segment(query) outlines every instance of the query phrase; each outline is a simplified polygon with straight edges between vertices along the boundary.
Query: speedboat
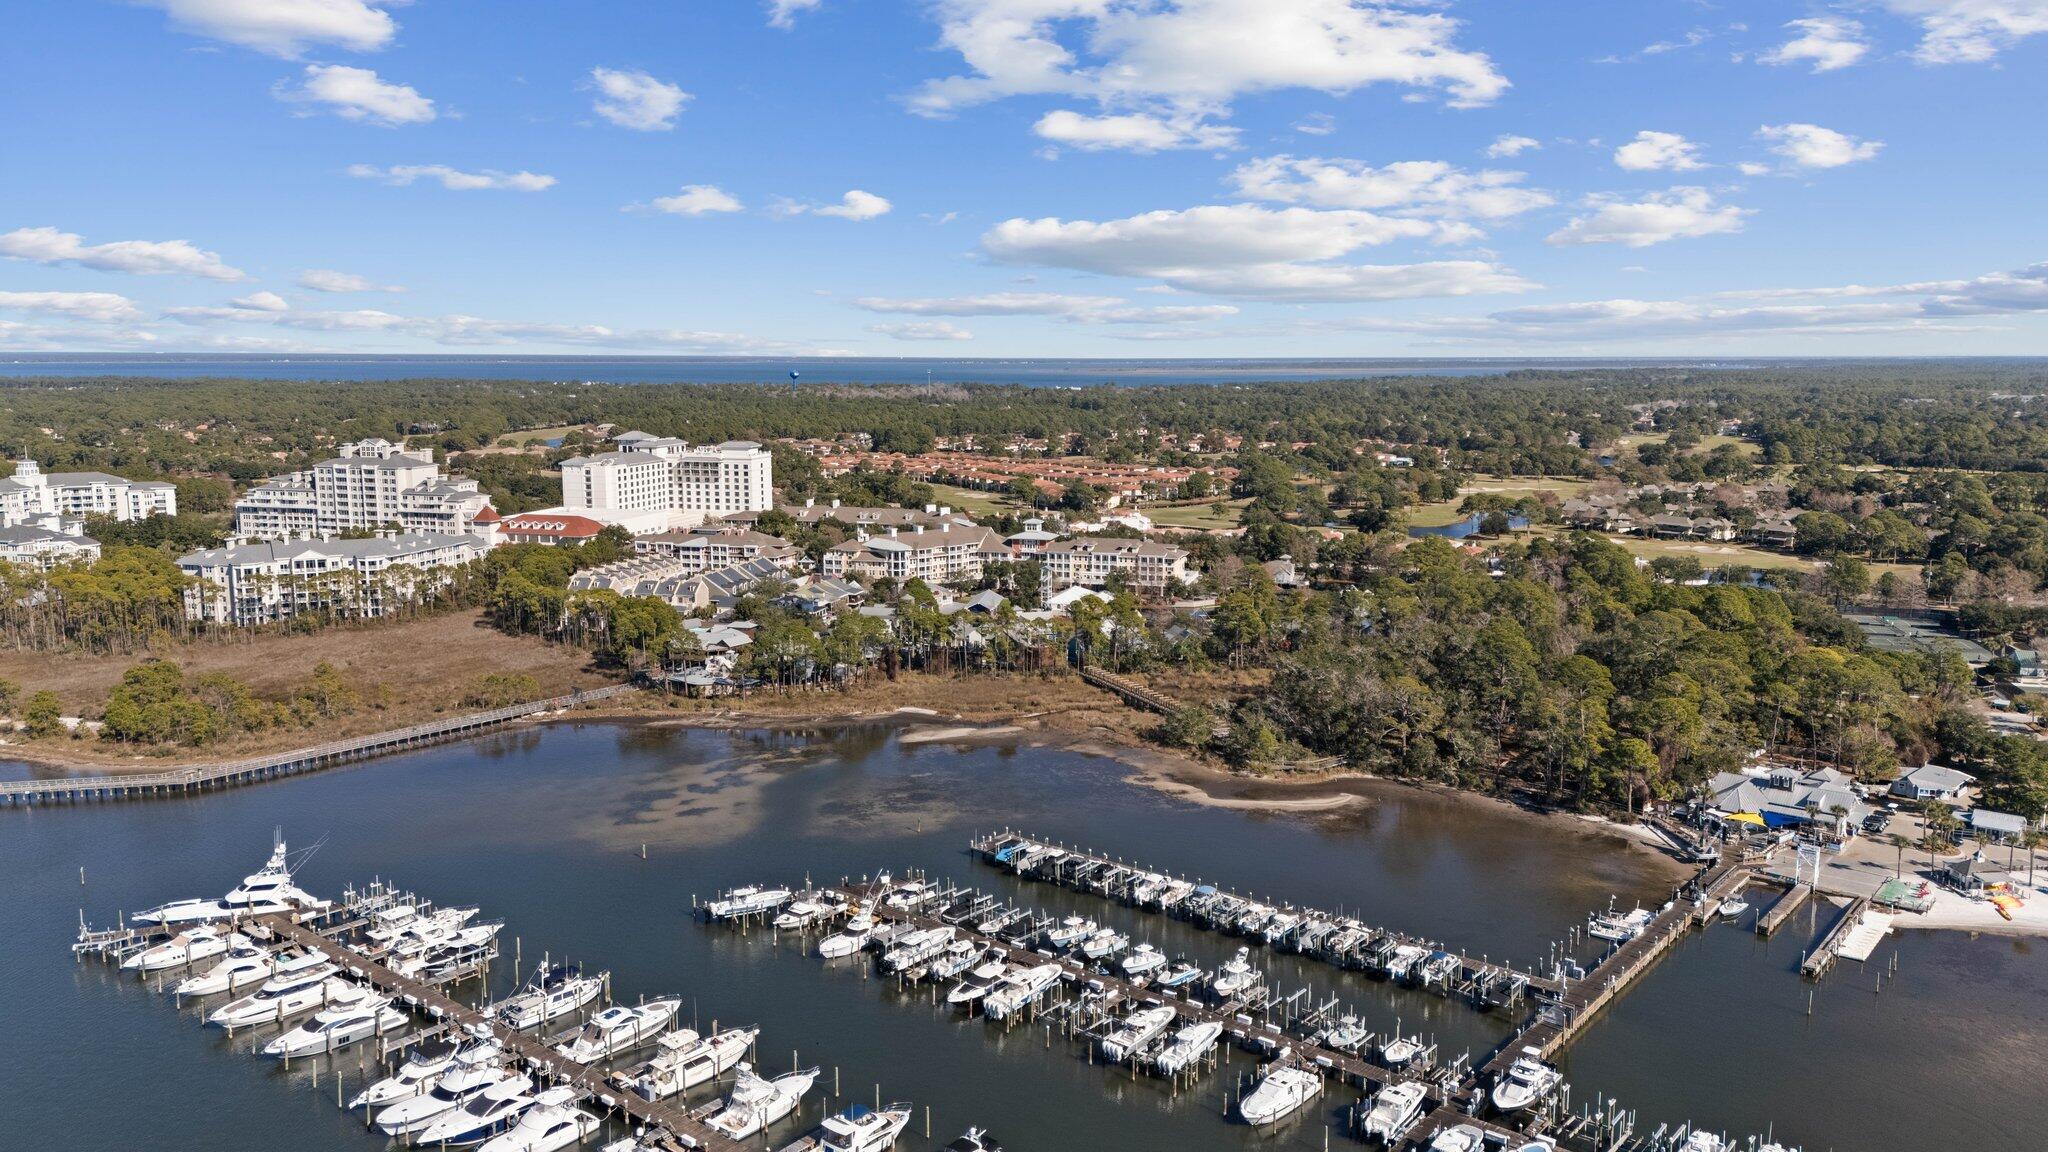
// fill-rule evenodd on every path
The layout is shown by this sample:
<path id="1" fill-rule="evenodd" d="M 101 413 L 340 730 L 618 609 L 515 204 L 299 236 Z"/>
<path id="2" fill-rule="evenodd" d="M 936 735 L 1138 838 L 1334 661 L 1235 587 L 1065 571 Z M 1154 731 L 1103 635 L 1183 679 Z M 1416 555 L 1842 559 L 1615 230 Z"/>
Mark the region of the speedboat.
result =
<path id="1" fill-rule="evenodd" d="M 1491 1099 L 1494 1107 L 1504 1114 L 1512 1114 L 1530 1108 L 1552 1093 L 1561 1081 L 1561 1073 L 1542 1061 L 1538 1050 L 1526 1047 L 1492 1088 Z"/>
<path id="2" fill-rule="evenodd" d="M 1432 953 L 1418 968 L 1417 979 L 1424 987 L 1447 989 L 1455 982 L 1462 967 L 1462 961 L 1454 954 L 1440 950 Z"/>
<path id="3" fill-rule="evenodd" d="M 297 1028 L 273 1039 L 259 1050 L 263 1056 L 289 1059 L 338 1051 L 365 1039 L 387 1035 L 405 1027 L 408 1017 L 385 997 L 367 988 L 355 988 L 349 993 L 337 996 Z"/>
<path id="4" fill-rule="evenodd" d="M 1677 1152 L 1725 1152 L 1729 1145 L 1720 1135 L 1700 1130 L 1692 1130 L 1687 1135 L 1685 1140 L 1677 1146 Z"/>
<path id="5" fill-rule="evenodd" d="M 522 991 L 509 998 L 498 1008 L 497 1015 L 506 1026 L 518 1031 L 536 1027 L 580 1009 L 597 998 L 604 986 L 604 976 L 584 977 L 576 965 L 554 965 L 537 968 Z"/>
<path id="6" fill-rule="evenodd" d="M 942 1152 L 1004 1152 L 993 1135 L 982 1129 L 970 1127 L 962 1136 L 946 1145 Z"/>
<path id="7" fill-rule="evenodd" d="M 747 1065 L 741 1064 L 735 1084 L 723 1108 L 705 1121 L 708 1126 L 734 1140 L 741 1140 L 759 1133 L 795 1110 L 811 1087 L 818 1073 L 816 1068 L 789 1073 L 770 1081 L 759 1076 Z"/>
<path id="8" fill-rule="evenodd" d="M 1281 912 L 1276 914 L 1263 925 L 1259 931 L 1261 938 L 1269 945 L 1276 945 L 1283 941 L 1303 920 L 1299 915 L 1287 912 Z"/>
<path id="9" fill-rule="evenodd" d="M 877 1111 L 858 1105 L 824 1120 L 820 1126 L 819 1145 L 823 1152 L 880 1152 L 893 1146 L 911 1118 L 912 1106 L 907 1103 L 893 1103 Z"/>
<path id="10" fill-rule="evenodd" d="M 234 942 L 249 943 L 246 937 L 209 924 L 203 924 L 177 934 L 169 940 L 133 954 L 122 961 L 121 968 L 146 974 L 184 966 L 226 953 Z"/>
<path id="11" fill-rule="evenodd" d="M 986 995 L 1011 970 L 1006 960 L 998 958 L 989 960 L 978 966 L 961 978 L 948 993 L 947 1000 L 948 1005 L 968 1004 Z"/>
<path id="12" fill-rule="evenodd" d="M 1338 1051 L 1355 1054 L 1371 1039 L 1371 1032 L 1356 1016 L 1346 1015 L 1324 1032 L 1320 1039 L 1320 1044 Z"/>
<path id="13" fill-rule="evenodd" d="M 1251 987 L 1258 980 L 1258 973 L 1249 962 L 1249 949 L 1240 947 L 1233 959 L 1225 963 L 1210 979 L 1210 989 L 1218 998 L 1227 1000 Z"/>
<path id="14" fill-rule="evenodd" d="M 772 922 L 774 928 L 782 930 L 799 930 L 829 919 L 846 911 L 849 902 L 836 892 L 829 891 L 790 902 Z"/>
<path id="15" fill-rule="evenodd" d="M 934 980 L 948 979 L 964 971 L 982 956 L 981 947 L 970 939 L 962 938 L 950 942 L 942 953 L 931 961 L 927 970 L 927 976 Z"/>
<path id="16" fill-rule="evenodd" d="M 1177 1013 L 1173 1008 L 1162 1005 L 1138 1010 L 1124 1018 L 1119 1026 L 1101 1040 L 1101 1050 L 1104 1058 L 1114 1063 L 1120 1063 L 1137 1055 L 1168 1029 L 1174 1022 Z"/>
<path id="17" fill-rule="evenodd" d="M 661 1037 L 655 1057 L 626 1074 L 627 1081 L 637 1094 L 648 1100 L 659 1100 L 712 1080 L 739 1064 L 758 1035 L 758 1028 L 735 1028 L 702 1039 L 693 1030 L 683 1029 Z"/>
<path id="18" fill-rule="evenodd" d="M 1068 916 L 1044 932 L 1044 943 L 1053 950 L 1064 950 L 1078 945 L 1097 933 L 1099 929 L 1094 921 L 1078 916 Z"/>
<path id="19" fill-rule="evenodd" d="M 1717 912 L 1720 917 L 1730 919 L 1739 917 L 1748 911 L 1750 907 L 1748 903 L 1738 898 L 1731 898 L 1721 902 L 1717 907 Z"/>
<path id="20" fill-rule="evenodd" d="M 1223 1025 L 1217 1022 L 1204 1022 L 1184 1027 L 1176 1032 L 1167 1046 L 1153 1058 L 1153 1066 L 1159 1074 L 1170 1077 L 1197 1065 L 1223 1035 Z"/>
<path id="21" fill-rule="evenodd" d="M 993 911 L 983 917 L 976 925 L 976 931 L 983 936 L 993 936 L 1005 930 L 1027 916 L 1026 912 L 1013 906 L 1004 906 Z"/>
<path id="22" fill-rule="evenodd" d="M 399 1101 L 376 1116 L 374 1125 L 387 1136 L 404 1138 L 422 1133 L 439 1118 L 462 1107 L 494 1087 L 516 1081 L 517 1091 L 524 1092 L 531 1088 L 530 1080 L 497 1065 L 495 1061 L 480 1061 L 475 1063 L 457 1063 L 436 1079 L 427 1091 Z"/>
<path id="23" fill-rule="evenodd" d="M 1088 959 L 1102 959 L 1113 955 L 1127 947 L 1129 943 L 1128 937 L 1111 929 L 1104 929 L 1086 939 L 1080 946 L 1080 953 Z"/>
<path id="24" fill-rule="evenodd" d="M 1401 944 L 1394 949 L 1387 962 L 1385 972 L 1387 978 L 1395 980 L 1406 980 L 1417 974 L 1418 967 L 1426 961 L 1429 955 L 1429 950 L 1413 944 Z"/>
<path id="25" fill-rule="evenodd" d="M 266 981 L 256 992 L 215 1009 L 206 1019 L 209 1024 L 231 1029 L 281 1021 L 323 1007 L 330 998 L 350 990 L 353 986 L 334 977 L 335 967 L 323 964 L 291 976 Z"/>
<path id="26" fill-rule="evenodd" d="M 1168 961 L 1166 956 L 1150 943 L 1143 943 L 1123 958 L 1119 966 L 1124 976 L 1128 978 L 1140 977 L 1164 967 Z"/>
<path id="27" fill-rule="evenodd" d="M 245 877 L 239 885 L 220 900 L 194 899 L 170 903 L 135 914 L 130 920 L 140 924 L 171 926 L 303 910 L 325 910 L 332 902 L 313 896 L 294 885 L 285 842 L 279 838 L 269 859 L 261 869 Z"/>
<path id="28" fill-rule="evenodd" d="M 855 954 L 862 950 L 870 941 L 876 926 L 875 920 L 866 914 L 853 916 L 844 926 L 843 930 L 822 940 L 818 946 L 818 954 L 824 959 L 838 958 Z"/>
<path id="29" fill-rule="evenodd" d="M 1485 1131 L 1472 1124 L 1458 1124 L 1437 1132 L 1427 1146 L 1427 1152 L 1484 1152 Z"/>
<path id="30" fill-rule="evenodd" d="M 908 911 L 913 911 L 923 907 L 939 897 L 939 892 L 936 886 L 929 881 L 913 879 L 897 885 L 885 895 L 882 902 L 885 907 Z"/>
<path id="31" fill-rule="evenodd" d="M 547 1089 L 535 1094 L 530 1105 L 509 1128 L 484 1143 L 480 1152 L 552 1152 L 578 1144 L 602 1124 L 599 1118 L 577 1107 L 581 1097 L 580 1090 L 566 1086 Z"/>
<path id="32" fill-rule="evenodd" d="M 947 948 L 954 938 L 955 928 L 940 926 L 915 932 L 903 937 L 881 956 L 879 967 L 883 972 L 900 972 L 933 959 Z"/>
<path id="33" fill-rule="evenodd" d="M 1203 970 L 1190 962 L 1182 961 L 1174 964 L 1153 982 L 1157 987 L 1170 989 L 1185 986 L 1201 980 L 1204 975 Z"/>
<path id="34" fill-rule="evenodd" d="M 488 1087 L 456 1108 L 443 1112 L 416 1133 L 412 1143 L 422 1146 L 462 1146 L 479 1144 L 507 1130 L 536 1103 L 530 1078 L 523 1074 L 516 1074 Z"/>
<path id="35" fill-rule="evenodd" d="M 1380 1048 L 1380 1060 L 1388 1068 L 1398 1070 L 1405 1068 L 1423 1054 L 1424 1047 L 1419 1039 L 1394 1036 L 1383 1042 Z"/>
<path id="36" fill-rule="evenodd" d="M 777 909 L 790 900 L 793 894 L 788 889 L 756 886 L 745 886 L 731 891 L 725 898 L 713 901 L 706 905 L 706 912 L 713 920 L 726 920 L 761 914 Z"/>
<path id="37" fill-rule="evenodd" d="M 990 1019 L 1001 1020 L 1006 1019 L 1033 1003 L 1048 989 L 1057 983 L 1065 970 L 1058 963 L 1045 963 L 1016 972 L 1006 977 L 987 993 L 983 1000 L 983 1011 Z"/>
<path id="38" fill-rule="evenodd" d="M 385 1107 L 427 1092 L 442 1075 L 458 1065 L 491 1065 L 502 1056 L 502 1049 L 495 1040 L 486 1037 L 466 1039 L 434 1039 L 415 1045 L 397 1072 L 369 1086 L 348 1102 L 349 1110 L 361 1107 L 373 1109 Z"/>
<path id="39" fill-rule="evenodd" d="M 1394 1146 L 1422 1114 L 1427 1094 L 1426 1086 L 1418 1081 L 1403 1081 L 1384 1088 L 1374 1100 L 1372 1107 L 1359 1121 L 1359 1132 L 1362 1138 L 1375 1139 L 1390 1147 Z"/>
<path id="40" fill-rule="evenodd" d="M 680 1007 L 680 999 L 671 998 L 652 1001 L 636 1006 L 615 1005 L 594 1015 L 580 1029 L 573 1029 L 556 1036 L 550 1044 L 554 1051 L 574 1062 L 588 1065 L 607 1059 L 652 1041 L 669 1027 Z"/>
<path id="41" fill-rule="evenodd" d="M 1617 943 L 1624 943 L 1632 940 L 1643 932 L 1655 916 L 1651 910 L 1638 907 L 1625 914 L 1617 914 L 1611 911 L 1590 918 L 1587 930 L 1589 936 Z"/>
<path id="42" fill-rule="evenodd" d="M 1293 1114 L 1321 1092 L 1323 1085 L 1321 1076 L 1317 1072 L 1297 1065 L 1287 1064 L 1273 1067 L 1261 1080 L 1255 1089 L 1239 1102 L 1239 1115 L 1248 1124 L 1259 1127 L 1276 1123 Z"/>

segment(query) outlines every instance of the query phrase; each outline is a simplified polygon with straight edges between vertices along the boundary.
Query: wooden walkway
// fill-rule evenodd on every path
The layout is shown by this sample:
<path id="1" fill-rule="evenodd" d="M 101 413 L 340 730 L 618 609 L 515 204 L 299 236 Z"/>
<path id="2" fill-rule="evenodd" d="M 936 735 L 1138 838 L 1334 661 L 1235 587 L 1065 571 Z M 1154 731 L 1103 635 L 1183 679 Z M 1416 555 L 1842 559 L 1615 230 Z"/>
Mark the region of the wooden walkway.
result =
<path id="1" fill-rule="evenodd" d="M 1796 911 L 1802 906 L 1812 894 L 1812 887 L 1794 882 L 1756 921 L 1755 930 L 1758 935 L 1770 936 Z"/>
<path id="2" fill-rule="evenodd" d="M 632 688 L 628 685 L 611 685 L 602 688 L 440 720 L 391 731 L 265 756 L 148 774 L 58 777 L 0 782 L 0 807 L 183 796 L 300 774 L 471 735 L 522 718 L 616 696 Z"/>
<path id="3" fill-rule="evenodd" d="M 1803 958 L 1801 965 L 1801 975 L 1809 979 L 1818 980 L 1826 974 L 1833 965 L 1850 937 L 1862 925 L 1865 914 L 1870 908 L 1870 898 L 1860 896 L 1850 904 L 1818 945 Z"/>

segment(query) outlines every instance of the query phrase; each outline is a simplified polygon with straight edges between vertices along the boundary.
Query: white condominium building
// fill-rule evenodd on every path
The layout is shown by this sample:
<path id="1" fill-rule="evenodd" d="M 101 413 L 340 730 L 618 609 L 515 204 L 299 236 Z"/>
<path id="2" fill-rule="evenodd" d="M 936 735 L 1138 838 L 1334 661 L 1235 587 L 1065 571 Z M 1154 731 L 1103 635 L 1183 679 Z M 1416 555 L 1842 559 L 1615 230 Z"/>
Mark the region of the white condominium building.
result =
<path id="1" fill-rule="evenodd" d="M 401 495 L 407 490 L 440 480 L 443 474 L 429 451 L 412 451 L 378 438 L 342 446 L 337 457 L 321 462 L 313 468 L 317 528 L 327 533 L 401 523 Z"/>
<path id="2" fill-rule="evenodd" d="M 665 511 L 675 507 L 672 463 L 662 457 L 640 452 L 620 451 L 572 458 L 562 463 L 564 509 L 602 509 L 626 512 Z"/>
<path id="3" fill-rule="evenodd" d="M 270 479 L 249 489 L 235 504 L 234 530 L 237 535 L 258 539 L 276 539 L 315 535 L 318 529 L 318 510 L 312 472 L 299 472 Z"/>
<path id="4" fill-rule="evenodd" d="M 102 472 L 71 472 L 43 473 L 34 460 L 17 460 L 14 476 L 0 481 L 0 524 L 22 523 L 35 516 L 54 515 L 70 517 L 101 515 L 124 521 L 177 513 L 175 486 L 157 481 L 134 481 Z"/>
<path id="5" fill-rule="evenodd" d="M 601 509 L 628 511 L 684 510 L 716 514 L 764 511 L 772 507 L 773 489 L 772 453 L 757 442 L 735 441 L 694 447 L 681 440 L 630 432 L 617 436 L 618 451 L 571 458 L 563 462 L 563 504 L 568 510 Z"/>
<path id="6" fill-rule="evenodd" d="M 856 576 L 870 579 L 887 577 L 900 583 L 914 578 L 933 584 L 980 577 L 985 561 L 1011 559 L 1011 551 L 997 532 L 979 525 L 948 523 L 941 527 L 906 533 L 890 528 L 885 534 L 841 542 L 823 553 L 822 571 L 827 577 Z"/>
<path id="7" fill-rule="evenodd" d="M 490 535 L 490 499 L 472 479 L 448 476 L 425 450 L 409 450 L 385 440 L 375 438 L 340 446 L 337 456 L 306 471 L 273 478 L 250 489 L 235 505 L 236 534 L 264 541 L 397 525 L 408 532 Z"/>
<path id="8" fill-rule="evenodd" d="M 1112 573 L 1125 572 L 1134 586 L 1159 592 L 1193 578 L 1187 566 L 1188 552 L 1178 547 L 1155 541 L 1114 538 L 1084 537 L 1044 543 L 1038 552 L 1043 586 L 1048 593 L 1077 585 L 1094 588 L 1103 587 Z"/>
<path id="9" fill-rule="evenodd" d="M 193 582 L 184 593 L 187 619 L 234 625 L 261 624 L 307 613 L 322 613 L 354 618 L 378 617 L 403 602 L 420 598 L 447 585 L 452 579 L 451 568 L 482 557 L 488 546 L 479 536 L 462 534 L 408 534 L 367 539 L 267 541 L 199 551 L 180 558 L 177 565 Z"/>
<path id="10" fill-rule="evenodd" d="M 0 561 L 46 571 L 71 563 L 90 563 L 100 558 L 101 544 L 75 528 L 77 521 L 69 521 L 66 527 L 50 527 L 33 524 L 0 525 Z"/>

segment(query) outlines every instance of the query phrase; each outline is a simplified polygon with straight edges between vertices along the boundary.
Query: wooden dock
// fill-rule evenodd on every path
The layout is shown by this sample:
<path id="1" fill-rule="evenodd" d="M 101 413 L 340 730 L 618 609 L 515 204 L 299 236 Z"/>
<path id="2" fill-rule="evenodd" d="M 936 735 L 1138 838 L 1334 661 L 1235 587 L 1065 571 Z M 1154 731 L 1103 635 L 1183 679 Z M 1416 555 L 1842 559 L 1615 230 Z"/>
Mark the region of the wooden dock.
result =
<path id="1" fill-rule="evenodd" d="M 479 712 L 282 753 L 156 773 L 60 777 L 0 782 L 0 807 L 27 807 L 44 804 L 179 797 L 291 776 L 477 734 L 519 719 L 613 697 L 631 689 L 629 685 L 613 685 L 553 698 Z"/>
<path id="2" fill-rule="evenodd" d="M 1755 930 L 1759 935 L 1770 936 L 1795 912 L 1806 902 L 1813 892 L 1812 887 L 1794 882 L 1756 921 Z"/>
<path id="3" fill-rule="evenodd" d="M 1819 980 L 1828 972 L 1840 955 L 1845 944 L 1861 925 L 1870 906 L 1868 897 L 1859 897 L 1849 905 L 1817 946 L 1804 957 L 1801 964 L 1801 975 L 1808 979 Z"/>

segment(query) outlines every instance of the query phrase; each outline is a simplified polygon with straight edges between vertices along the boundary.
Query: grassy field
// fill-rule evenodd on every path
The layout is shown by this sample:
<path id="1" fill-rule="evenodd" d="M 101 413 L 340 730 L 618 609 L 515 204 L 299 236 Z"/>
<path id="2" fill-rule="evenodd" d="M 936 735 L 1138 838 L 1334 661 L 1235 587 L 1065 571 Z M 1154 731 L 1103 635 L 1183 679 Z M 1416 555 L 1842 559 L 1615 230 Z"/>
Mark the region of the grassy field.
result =
<path id="1" fill-rule="evenodd" d="M 935 495 L 935 502 L 972 515 L 984 515 L 996 513 L 1014 514 L 1023 512 L 1017 502 L 1007 495 L 937 483 L 931 485 Z"/>
<path id="2" fill-rule="evenodd" d="M 1476 477 L 1460 489 L 1460 495 L 1452 500 L 1420 505 L 1408 510 L 1407 523 L 1413 527 L 1443 527 L 1467 518 L 1459 509 L 1466 496 L 1482 493 L 1502 495 L 1512 500 L 1547 492 L 1555 494 L 1560 501 L 1576 497 L 1591 487 L 1592 481 L 1573 478 L 1542 478 L 1483 476 Z"/>
<path id="3" fill-rule="evenodd" d="M 570 433 L 581 429 L 586 426 L 559 426 L 547 428 L 531 429 L 505 434 L 496 440 L 498 446 L 521 447 L 540 442 L 564 437 Z"/>
<path id="4" fill-rule="evenodd" d="M 1686 557 L 1698 560 L 1704 568 L 1711 569 L 1729 566 L 1742 566 L 1760 569 L 1792 569 L 1802 571 L 1818 570 L 1818 563 L 1810 559 L 1766 550 L 1737 542 L 1671 540 L 1631 536 L 1607 536 L 1611 540 L 1638 556 L 1651 560 L 1661 557 Z"/>
<path id="5" fill-rule="evenodd" d="M 1248 499 L 1224 501 L 1225 513 L 1218 517 L 1208 501 L 1198 504 L 1153 506 L 1142 509 L 1157 525 L 1206 531 L 1238 527 L 1242 511 L 1249 503 Z"/>

